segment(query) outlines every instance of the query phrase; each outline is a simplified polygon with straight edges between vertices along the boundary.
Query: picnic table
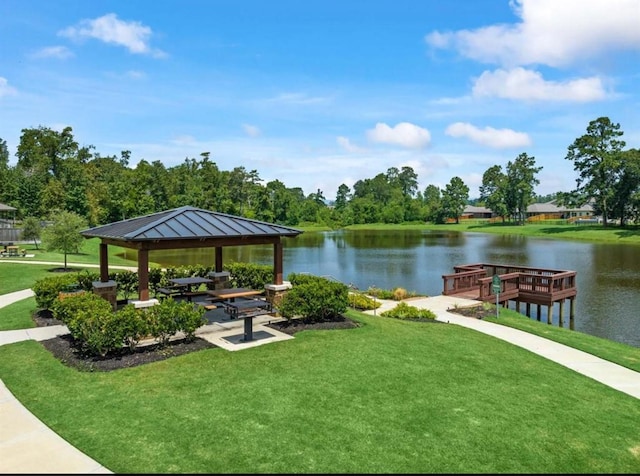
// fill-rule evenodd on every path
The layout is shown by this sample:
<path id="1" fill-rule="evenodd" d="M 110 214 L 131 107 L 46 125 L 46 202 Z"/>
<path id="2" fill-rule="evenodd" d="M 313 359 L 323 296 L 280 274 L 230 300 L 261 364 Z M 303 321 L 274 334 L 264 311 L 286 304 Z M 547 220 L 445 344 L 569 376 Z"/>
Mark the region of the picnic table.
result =
<path id="1" fill-rule="evenodd" d="M 168 280 L 172 285 L 172 289 L 169 290 L 173 292 L 178 291 L 177 295 L 187 297 L 187 300 L 190 301 L 192 296 L 199 294 L 197 291 L 194 291 L 194 285 L 197 289 L 201 284 L 205 284 L 213 282 L 211 279 L 200 277 L 186 277 L 184 278 L 173 278 Z"/>
<path id="2" fill-rule="evenodd" d="M 20 249 L 19 246 L 12 245 L 8 245 L 4 249 L 0 251 L 0 253 L 4 258 L 4 256 L 13 257 L 17 257 L 21 255 Z M 22 257 L 23 256 L 27 253 L 22 253 Z"/>
<path id="3" fill-rule="evenodd" d="M 208 290 L 207 293 L 214 298 L 210 300 L 233 302 L 235 301 L 235 298 L 242 297 L 248 297 L 261 295 L 264 291 L 260 290 L 256 290 L 248 288 L 223 288 L 225 289 Z"/>

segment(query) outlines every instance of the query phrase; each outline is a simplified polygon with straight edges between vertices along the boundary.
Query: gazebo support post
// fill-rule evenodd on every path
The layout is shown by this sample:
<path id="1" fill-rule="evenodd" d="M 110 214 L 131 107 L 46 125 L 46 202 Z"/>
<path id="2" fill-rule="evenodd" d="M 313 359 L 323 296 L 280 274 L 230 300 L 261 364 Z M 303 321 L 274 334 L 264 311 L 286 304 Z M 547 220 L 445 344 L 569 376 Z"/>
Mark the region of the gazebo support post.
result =
<path id="1" fill-rule="evenodd" d="M 102 283 L 109 281 L 108 270 L 109 266 L 108 265 L 108 245 L 105 243 L 100 243 L 99 248 L 100 275 L 100 279 Z"/>
<path id="2" fill-rule="evenodd" d="M 222 252 L 223 248 L 221 247 L 215 247 L 215 273 L 219 273 L 223 271 L 223 257 Z"/>
<path id="3" fill-rule="evenodd" d="M 149 298 L 149 274 L 148 270 L 149 264 L 149 250 L 145 248 L 138 250 L 138 268 L 139 290 L 139 301 L 147 301 Z"/>
<path id="4" fill-rule="evenodd" d="M 283 247 L 280 239 L 273 244 L 274 266 L 274 284 L 279 285 L 283 285 Z"/>

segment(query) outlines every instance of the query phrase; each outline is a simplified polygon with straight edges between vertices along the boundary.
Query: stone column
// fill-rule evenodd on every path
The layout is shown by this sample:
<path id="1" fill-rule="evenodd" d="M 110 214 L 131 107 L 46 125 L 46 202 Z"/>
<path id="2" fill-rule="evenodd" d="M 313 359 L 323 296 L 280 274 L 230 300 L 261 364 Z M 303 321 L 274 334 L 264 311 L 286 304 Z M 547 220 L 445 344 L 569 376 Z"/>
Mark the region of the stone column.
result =
<path id="1" fill-rule="evenodd" d="M 265 294 L 267 301 L 269 301 L 273 307 L 277 309 L 283 297 L 292 287 L 291 283 L 284 280 L 282 284 L 269 284 L 265 285 Z"/>
<path id="2" fill-rule="evenodd" d="M 225 271 L 218 272 L 212 272 L 208 273 L 208 278 L 214 282 L 207 284 L 207 288 L 211 290 L 227 289 L 231 287 L 230 282 L 230 273 Z"/>

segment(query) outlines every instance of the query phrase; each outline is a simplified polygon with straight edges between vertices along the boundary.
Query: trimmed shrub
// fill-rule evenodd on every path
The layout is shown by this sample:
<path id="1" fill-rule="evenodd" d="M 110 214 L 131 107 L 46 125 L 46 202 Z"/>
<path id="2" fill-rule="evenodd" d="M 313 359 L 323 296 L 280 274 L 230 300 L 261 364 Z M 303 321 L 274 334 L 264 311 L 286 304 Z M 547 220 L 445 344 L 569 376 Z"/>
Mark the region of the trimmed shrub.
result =
<path id="1" fill-rule="evenodd" d="M 348 287 L 342 283 L 331 281 L 327 279 L 311 275 L 297 275 L 291 274 L 290 279 L 293 286 L 283 297 L 278 309 L 282 316 L 288 319 L 299 317 L 312 322 L 319 322 L 340 316 L 347 310 L 348 300 Z"/>
<path id="2" fill-rule="evenodd" d="M 82 350 L 95 355 L 104 356 L 110 351 L 121 348 L 123 340 L 122 331 L 117 323 L 110 303 L 97 294 L 85 293 L 63 299 L 56 299 L 52 307 L 53 316 L 64 322 L 73 338 L 80 344 Z"/>
<path id="3" fill-rule="evenodd" d="M 384 317 L 388 317 L 400 319 L 416 320 L 423 319 L 435 319 L 436 317 L 435 313 L 428 309 L 419 309 L 414 306 L 410 306 L 405 302 L 401 302 L 390 310 L 382 312 L 380 315 Z"/>
<path id="4" fill-rule="evenodd" d="M 76 280 L 80 288 L 88 292 L 93 290 L 93 281 L 100 281 L 100 273 L 87 270 L 83 270 L 77 274 Z"/>
<path id="5" fill-rule="evenodd" d="M 148 322 L 143 314 L 143 310 L 137 309 L 131 304 L 126 305 L 115 313 L 115 323 L 120 328 L 124 345 L 128 346 L 131 351 L 135 350 L 140 340 L 149 334 Z"/>
<path id="6" fill-rule="evenodd" d="M 78 283 L 78 273 L 65 273 L 58 276 L 49 276 L 36 281 L 32 287 L 32 289 L 35 294 L 36 304 L 43 309 L 51 309 L 54 303 L 58 298 L 59 293 L 62 292 L 68 291 L 70 287 Z"/>
<path id="7" fill-rule="evenodd" d="M 358 293 L 350 292 L 348 295 L 348 306 L 355 309 L 360 310 L 371 310 L 379 308 L 382 304 L 380 302 L 366 295 Z"/>
<path id="8" fill-rule="evenodd" d="M 198 328 L 207 323 L 207 321 L 204 315 L 206 311 L 204 307 L 187 302 L 182 302 L 178 304 L 177 324 L 178 330 L 182 331 L 185 335 L 185 339 L 189 341 L 193 340 L 195 337 L 195 332 Z"/>
<path id="9" fill-rule="evenodd" d="M 273 266 L 269 265 L 264 265 L 252 263 L 237 262 L 225 264 L 223 268 L 230 273 L 230 280 L 232 287 L 241 287 L 255 289 L 264 289 L 265 285 L 273 282 Z"/>
<path id="10" fill-rule="evenodd" d="M 167 344 L 172 336 L 176 334 L 178 330 L 178 316 L 181 308 L 180 303 L 169 297 L 157 305 L 145 309 L 144 314 L 149 333 L 154 337 L 159 344 L 163 346 Z"/>
<path id="11" fill-rule="evenodd" d="M 129 270 L 124 270 L 118 272 L 115 276 L 115 280 L 117 284 L 118 291 L 122 293 L 124 299 L 128 299 L 131 294 L 135 294 L 138 288 L 139 281 L 137 273 Z"/>

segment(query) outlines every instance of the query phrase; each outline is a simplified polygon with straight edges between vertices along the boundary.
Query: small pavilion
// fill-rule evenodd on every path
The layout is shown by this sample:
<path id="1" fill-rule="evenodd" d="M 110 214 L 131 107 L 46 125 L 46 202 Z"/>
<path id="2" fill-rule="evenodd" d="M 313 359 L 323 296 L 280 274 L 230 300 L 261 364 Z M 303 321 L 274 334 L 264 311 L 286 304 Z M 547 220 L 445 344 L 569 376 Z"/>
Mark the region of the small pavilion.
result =
<path id="1" fill-rule="evenodd" d="M 138 262 L 139 301 L 149 301 L 149 251 L 156 250 L 202 248 L 215 248 L 215 272 L 220 274 L 223 270 L 222 248 L 226 246 L 238 246 L 272 244 L 273 250 L 274 285 L 283 285 L 283 252 L 282 237 L 294 237 L 302 233 L 301 230 L 260 221 L 206 210 L 187 206 L 91 228 L 80 232 L 86 238 L 100 238 L 100 283 L 109 283 L 108 245 L 112 245 L 137 250 Z"/>

